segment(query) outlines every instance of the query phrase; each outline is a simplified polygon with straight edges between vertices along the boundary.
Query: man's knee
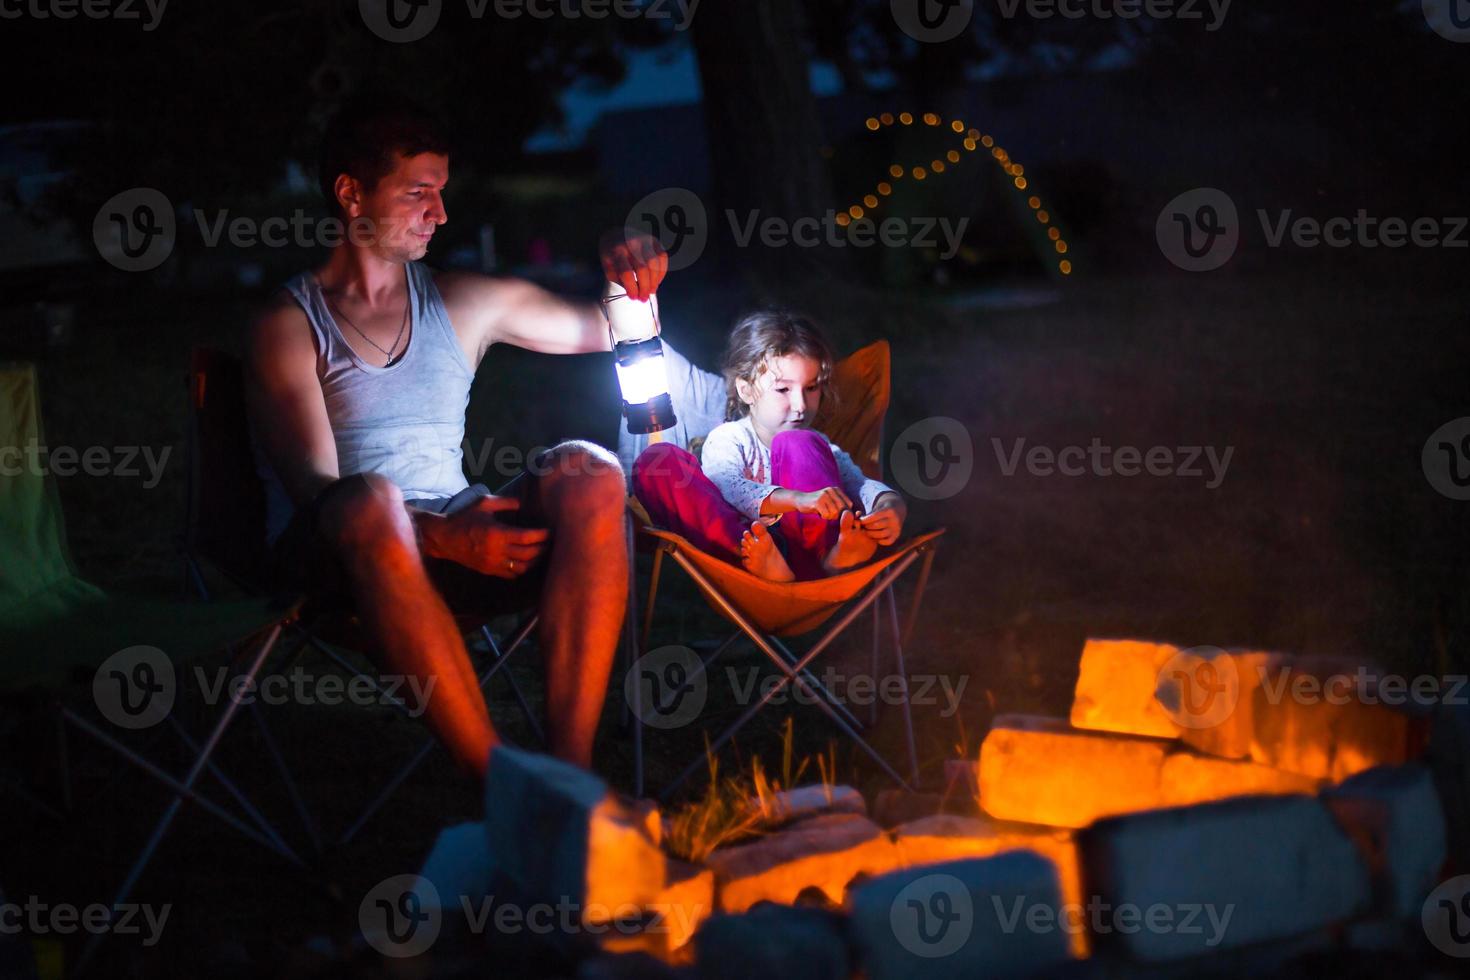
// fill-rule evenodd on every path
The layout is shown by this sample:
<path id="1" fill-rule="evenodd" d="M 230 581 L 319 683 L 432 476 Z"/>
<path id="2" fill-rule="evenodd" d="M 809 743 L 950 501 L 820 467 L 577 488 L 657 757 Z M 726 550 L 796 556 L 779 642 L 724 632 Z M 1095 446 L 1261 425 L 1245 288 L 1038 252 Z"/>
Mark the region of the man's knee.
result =
<path id="1" fill-rule="evenodd" d="M 583 511 L 621 511 L 626 500 L 627 484 L 622 468 L 616 457 L 606 449 L 588 442 L 572 441 L 553 447 L 542 462 L 543 474 L 539 476 L 547 496 Z"/>
<path id="2" fill-rule="evenodd" d="M 324 490 L 319 515 L 319 527 L 325 536 L 340 553 L 360 555 L 397 544 L 405 544 L 413 540 L 412 526 L 404 506 L 404 498 L 399 488 L 390 480 L 378 474 L 363 473 L 341 478 Z"/>

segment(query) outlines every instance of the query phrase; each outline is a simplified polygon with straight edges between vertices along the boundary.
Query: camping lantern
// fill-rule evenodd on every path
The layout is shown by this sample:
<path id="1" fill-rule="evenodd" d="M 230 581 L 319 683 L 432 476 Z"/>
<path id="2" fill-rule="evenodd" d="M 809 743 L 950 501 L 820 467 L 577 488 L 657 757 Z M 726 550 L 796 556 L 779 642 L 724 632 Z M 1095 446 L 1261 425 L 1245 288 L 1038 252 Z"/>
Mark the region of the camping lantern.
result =
<path id="1" fill-rule="evenodd" d="M 608 325 L 622 397 L 622 408 L 631 434 L 651 434 L 673 427 L 676 421 L 666 375 L 655 296 L 644 302 L 631 299 L 618 284 L 609 284 L 602 306 Z"/>

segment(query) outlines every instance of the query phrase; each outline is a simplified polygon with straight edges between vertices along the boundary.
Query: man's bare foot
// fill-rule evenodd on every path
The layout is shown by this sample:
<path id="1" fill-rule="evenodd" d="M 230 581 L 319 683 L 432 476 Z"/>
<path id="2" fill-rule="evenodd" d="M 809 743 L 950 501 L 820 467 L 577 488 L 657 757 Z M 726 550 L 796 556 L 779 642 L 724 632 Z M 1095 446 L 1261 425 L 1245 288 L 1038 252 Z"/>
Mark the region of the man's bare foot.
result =
<path id="1" fill-rule="evenodd" d="M 741 543 L 742 565 L 746 571 L 762 579 L 777 582 L 792 582 L 795 577 L 781 552 L 777 547 L 770 531 L 763 522 L 752 522 L 751 529 L 743 534 Z"/>
<path id="2" fill-rule="evenodd" d="M 830 574 L 835 574 L 868 562 L 877 550 L 877 542 L 857 522 L 855 514 L 850 510 L 844 510 L 840 517 L 838 540 L 823 561 L 823 567 Z"/>

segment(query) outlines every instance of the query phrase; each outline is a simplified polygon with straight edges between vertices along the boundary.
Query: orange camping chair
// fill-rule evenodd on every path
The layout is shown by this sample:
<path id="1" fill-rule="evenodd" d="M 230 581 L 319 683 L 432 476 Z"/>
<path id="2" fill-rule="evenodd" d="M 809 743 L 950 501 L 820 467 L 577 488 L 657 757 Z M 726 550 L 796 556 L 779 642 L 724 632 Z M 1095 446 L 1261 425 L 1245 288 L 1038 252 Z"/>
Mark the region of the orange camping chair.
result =
<path id="1" fill-rule="evenodd" d="M 887 606 L 895 670 L 904 685 L 902 702 L 910 778 L 917 782 L 917 760 L 903 652 L 915 623 L 943 527 L 899 543 L 865 565 L 831 577 L 791 583 L 774 583 L 700 550 L 676 532 L 654 527 L 645 512 L 633 501 L 642 534 L 655 547 L 650 585 L 642 626 L 641 649 L 647 651 L 664 557 L 672 558 L 696 584 L 709 605 L 738 628 L 690 675 L 680 680 L 678 690 L 688 691 L 689 685 L 742 635 L 747 636 L 778 670 L 782 676 L 709 746 L 716 753 L 773 698 L 792 683 L 902 787 L 910 786 L 860 734 L 876 721 L 876 703 L 865 726 L 817 679 L 808 666 L 870 607 L 873 612 L 872 670 L 876 677 L 880 653 L 882 606 Z M 814 426 L 849 453 L 868 477 L 881 478 L 883 422 L 890 394 L 890 347 L 884 340 L 861 349 L 836 365 L 833 382 L 838 396 L 831 411 L 824 405 Z M 901 627 L 892 585 L 917 562 L 921 566 L 905 624 Z M 643 794 L 642 723 L 641 704 L 633 704 L 636 793 Z M 813 632 L 835 617 L 835 622 L 799 657 L 780 639 Z M 664 799 L 707 760 L 702 754 L 681 771 L 660 795 Z M 629 684 L 631 697 L 641 700 L 641 684 Z"/>

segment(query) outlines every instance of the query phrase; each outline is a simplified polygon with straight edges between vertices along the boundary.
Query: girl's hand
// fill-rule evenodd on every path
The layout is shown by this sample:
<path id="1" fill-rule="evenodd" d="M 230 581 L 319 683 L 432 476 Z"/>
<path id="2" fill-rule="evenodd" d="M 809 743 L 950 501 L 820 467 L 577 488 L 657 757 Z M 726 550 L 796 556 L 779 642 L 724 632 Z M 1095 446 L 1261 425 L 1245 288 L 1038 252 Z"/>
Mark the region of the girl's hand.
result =
<path id="1" fill-rule="evenodd" d="M 873 511 L 859 519 L 859 526 L 881 546 L 887 546 L 897 541 L 900 536 L 906 516 L 906 505 L 896 493 L 883 493 L 875 501 Z"/>
<path id="2" fill-rule="evenodd" d="M 854 509 L 851 501 L 844 491 L 837 487 L 828 487 L 818 491 L 797 494 L 795 499 L 796 510 L 802 513 L 819 514 L 823 519 L 836 520 L 844 510 Z"/>

